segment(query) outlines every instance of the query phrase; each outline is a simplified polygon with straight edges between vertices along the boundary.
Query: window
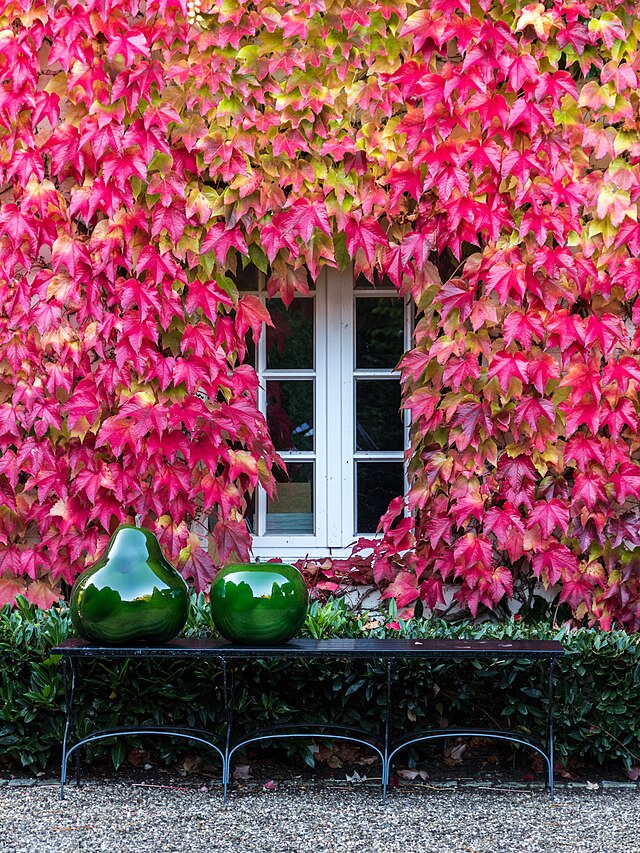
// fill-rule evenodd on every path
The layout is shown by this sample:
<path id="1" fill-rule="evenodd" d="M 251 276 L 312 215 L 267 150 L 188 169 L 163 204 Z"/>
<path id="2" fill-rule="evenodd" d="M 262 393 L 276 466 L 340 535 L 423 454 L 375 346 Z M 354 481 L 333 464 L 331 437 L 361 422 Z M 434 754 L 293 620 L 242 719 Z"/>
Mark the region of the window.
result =
<path id="1" fill-rule="evenodd" d="M 287 473 L 277 470 L 278 493 L 275 499 L 258 489 L 246 518 L 254 538 L 254 555 L 265 559 L 276 555 L 286 559 L 341 554 L 358 535 L 373 534 L 391 499 L 405 491 L 404 454 L 408 438 L 407 421 L 400 413 L 400 376 L 393 369 L 410 342 L 411 310 L 390 283 L 373 288 L 362 276 L 354 285 L 352 273 L 324 270 L 308 297 L 297 295 L 287 310 L 278 297 L 266 301 L 276 328 L 267 328 L 253 357 L 260 379 L 259 404 L 266 417 L 274 444 L 287 465 Z M 244 283 L 265 299 L 264 282 L 257 276 Z"/>

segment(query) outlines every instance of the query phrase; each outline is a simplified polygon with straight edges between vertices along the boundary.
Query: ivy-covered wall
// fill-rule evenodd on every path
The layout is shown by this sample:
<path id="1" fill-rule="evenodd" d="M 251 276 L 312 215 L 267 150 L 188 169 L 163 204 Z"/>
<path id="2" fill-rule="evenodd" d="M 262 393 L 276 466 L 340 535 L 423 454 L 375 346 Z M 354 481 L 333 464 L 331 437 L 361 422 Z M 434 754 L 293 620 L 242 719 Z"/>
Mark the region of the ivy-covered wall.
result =
<path id="1" fill-rule="evenodd" d="M 268 290 L 288 301 L 326 264 L 385 275 L 418 306 L 415 346 L 401 363 L 406 406 L 412 414 L 410 516 L 398 521 L 403 499 L 393 502 L 369 562 L 376 582 L 402 606 L 440 606 L 443 582 L 455 584 L 459 603 L 474 614 L 517 595 L 526 598 L 535 582 L 554 587 L 578 620 L 636 630 L 640 625 L 639 568 L 630 551 L 639 544 L 638 341 L 640 270 L 637 5 L 630 1 L 556 0 L 527 4 L 505 0 L 262 0 L 148 0 L 3 0 L 0 10 L 0 601 L 12 601 L 18 592 L 46 608 L 102 548 L 117 521 L 139 517 L 200 590 L 222 560 L 247 554 L 250 539 L 242 520 L 247 495 L 259 482 L 270 491 L 276 455 L 256 404 L 256 373 L 244 361 L 248 331 L 257 336 L 268 315 L 258 300 L 237 291 L 237 265 L 251 262 L 268 275 Z M 193 517 L 219 507 L 211 559 L 190 527 Z"/>

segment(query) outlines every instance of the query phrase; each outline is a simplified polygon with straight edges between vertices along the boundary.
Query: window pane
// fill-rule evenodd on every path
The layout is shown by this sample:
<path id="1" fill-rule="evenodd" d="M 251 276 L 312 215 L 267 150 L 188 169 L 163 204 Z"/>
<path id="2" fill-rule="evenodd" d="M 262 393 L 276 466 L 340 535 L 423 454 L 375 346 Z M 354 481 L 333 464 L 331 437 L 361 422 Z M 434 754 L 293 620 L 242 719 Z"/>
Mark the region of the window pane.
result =
<path id="1" fill-rule="evenodd" d="M 253 335 L 252 331 L 249 331 L 245 338 L 247 349 L 247 351 L 244 359 L 244 363 L 252 365 L 255 368 L 257 368 L 257 356 L 256 347 L 253 339 Z"/>
<path id="2" fill-rule="evenodd" d="M 287 460 L 288 475 L 281 471 L 276 473 L 277 485 L 277 494 L 275 498 L 267 498 L 266 534 L 314 534 L 315 530 L 313 493 L 314 473 L 314 462 L 297 462 L 293 460 Z"/>
<path id="3" fill-rule="evenodd" d="M 358 461 L 356 465 L 356 510 L 357 528 L 356 533 L 374 533 L 378 525 L 380 518 L 386 511 L 391 500 L 404 492 L 403 466 L 401 461 L 396 462 Z"/>
<path id="4" fill-rule="evenodd" d="M 267 305 L 274 324 L 274 328 L 267 326 L 266 337 L 267 359 L 267 369 L 314 369 L 314 298 L 299 298 L 293 300 L 288 309 L 284 305 L 281 299 L 270 299 Z"/>
<path id="5" fill-rule="evenodd" d="M 356 290 L 370 290 L 376 287 L 383 288 L 395 289 L 394 284 L 388 276 L 381 277 L 377 270 L 374 270 L 374 282 L 369 281 L 364 274 L 360 274 L 357 278 L 354 285 Z"/>
<path id="6" fill-rule="evenodd" d="M 393 297 L 374 297 L 370 298 L 356 298 L 356 352 L 355 365 L 357 369 L 395 368 L 404 351 L 404 308 L 401 300 Z"/>
<path id="7" fill-rule="evenodd" d="M 313 403 L 314 385 L 313 380 L 271 380 L 266 383 L 267 399 L 267 422 L 271 437 L 277 450 L 314 450 L 314 407 Z"/>
<path id="8" fill-rule="evenodd" d="M 356 379 L 355 437 L 356 450 L 365 451 L 402 451 L 404 447 L 403 419 L 400 410 L 401 397 L 400 384 L 396 378 L 386 380 L 382 379 Z"/>
<path id="9" fill-rule="evenodd" d="M 235 280 L 238 290 L 243 291 L 258 291 L 258 270 L 256 266 L 250 263 L 243 268 L 241 256 L 238 254 L 236 271 L 232 276 Z"/>
<path id="10" fill-rule="evenodd" d="M 256 532 L 256 492 L 255 489 L 247 500 L 247 507 L 244 515 L 244 519 L 248 530 L 253 536 Z"/>

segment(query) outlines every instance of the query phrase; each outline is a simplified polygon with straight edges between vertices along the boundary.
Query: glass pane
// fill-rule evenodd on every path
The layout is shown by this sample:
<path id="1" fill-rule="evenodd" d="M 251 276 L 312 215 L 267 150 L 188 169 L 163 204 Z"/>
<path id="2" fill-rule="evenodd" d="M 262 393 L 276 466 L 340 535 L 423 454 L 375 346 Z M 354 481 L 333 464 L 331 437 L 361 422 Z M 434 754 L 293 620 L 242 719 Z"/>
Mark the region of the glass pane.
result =
<path id="1" fill-rule="evenodd" d="M 299 298 L 293 300 L 287 310 L 281 299 L 270 299 L 267 306 L 274 324 L 274 328 L 266 327 L 267 369 L 314 369 L 314 298 Z"/>
<path id="2" fill-rule="evenodd" d="M 369 281 L 364 274 L 360 274 L 357 278 L 354 285 L 356 290 L 370 290 L 376 287 L 394 289 L 396 289 L 391 279 L 387 276 L 380 277 L 380 275 L 377 270 L 374 270 L 374 282 Z"/>
<path id="3" fill-rule="evenodd" d="M 256 532 L 256 528 L 255 524 L 256 520 L 256 491 L 254 490 L 250 496 L 246 496 L 247 504 L 246 510 L 244 514 L 244 519 L 248 530 L 253 536 Z"/>
<path id="4" fill-rule="evenodd" d="M 400 411 L 401 396 L 399 380 L 392 378 L 387 380 L 381 379 L 357 379 L 356 384 L 355 434 L 356 451 L 402 451 L 404 447 L 404 439 L 403 420 Z"/>
<path id="5" fill-rule="evenodd" d="M 233 276 L 239 291 L 258 291 L 258 270 L 256 266 L 251 263 L 243 268 L 241 256 L 237 255 L 237 262 L 236 271 Z"/>
<path id="6" fill-rule="evenodd" d="M 402 300 L 392 297 L 374 297 L 370 298 L 356 298 L 356 354 L 355 365 L 357 369 L 395 368 L 404 351 L 404 310 Z"/>
<path id="7" fill-rule="evenodd" d="M 267 401 L 267 423 L 271 437 L 277 450 L 314 450 L 314 384 L 313 380 L 271 380 L 266 383 Z"/>
<path id="8" fill-rule="evenodd" d="M 297 462 L 293 460 L 287 460 L 288 475 L 281 471 L 276 472 L 277 492 L 275 498 L 267 498 L 266 534 L 315 534 L 313 489 L 314 477 L 314 462 Z"/>
<path id="9" fill-rule="evenodd" d="M 252 365 L 255 368 L 257 368 L 257 356 L 256 347 L 253 338 L 253 334 L 250 330 L 245 339 L 247 348 L 246 354 L 244 359 L 244 363 Z"/>
<path id="10" fill-rule="evenodd" d="M 391 500 L 404 492 L 403 466 L 401 461 L 396 462 L 358 461 L 356 465 L 356 505 L 357 533 L 374 533 L 378 525 L 380 518 L 386 511 Z"/>

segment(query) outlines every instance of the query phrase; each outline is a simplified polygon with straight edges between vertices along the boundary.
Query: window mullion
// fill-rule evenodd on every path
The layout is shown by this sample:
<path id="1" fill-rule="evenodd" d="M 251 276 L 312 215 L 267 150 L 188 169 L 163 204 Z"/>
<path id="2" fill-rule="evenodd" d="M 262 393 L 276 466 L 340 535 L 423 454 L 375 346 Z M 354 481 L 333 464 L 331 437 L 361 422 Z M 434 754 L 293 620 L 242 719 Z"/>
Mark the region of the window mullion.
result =
<path id="1" fill-rule="evenodd" d="M 411 351 L 413 344 L 413 340 L 415 320 L 415 308 L 414 303 L 410 296 L 406 295 L 404 298 L 404 316 L 405 352 Z M 410 438 L 411 416 L 409 409 L 402 409 L 404 432 L 404 464 L 403 468 L 404 476 L 404 495 L 408 496 L 410 487 L 408 474 L 409 466 L 408 451 L 411 445 Z M 405 515 L 409 515 L 408 504 L 405 508 Z"/>
<path id="2" fill-rule="evenodd" d="M 259 380 L 257 393 L 258 409 L 266 416 L 267 407 L 266 386 L 264 376 L 266 365 L 266 327 L 263 326 L 263 329 L 259 339 L 256 351 L 256 369 Z M 267 497 L 264 489 L 256 487 L 256 498 L 255 513 L 256 537 L 264 536 L 266 527 Z M 261 287 L 260 297 L 262 302 L 266 304 L 266 295 L 264 289 Z"/>
<path id="3" fill-rule="evenodd" d="M 316 282 L 314 320 L 314 372 L 315 376 L 314 389 L 314 457 L 315 461 L 314 480 L 314 490 L 315 537 L 317 542 L 323 543 L 326 537 L 327 511 L 326 480 L 326 432 L 322 425 L 326 422 L 327 398 L 327 384 L 326 369 L 327 347 L 326 312 L 326 274 L 322 271 Z"/>
<path id="4" fill-rule="evenodd" d="M 335 278 L 341 276 L 337 271 L 325 269 L 322 277 L 324 290 L 324 304 L 322 338 L 325 362 L 323 397 L 325 415 L 324 420 L 324 480 L 325 540 L 328 548 L 342 545 L 341 480 L 341 465 L 342 461 L 340 400 L 336 390 L 340 388 L 341 352 L 336 343 L 339 337 L 340 316 L 339 281 Z"/>
<path id="5" fill-rule="evenodd" d="M 340 360 L 337 370 L 338 381 L 334 387 L 339 390 L 339 398 L 336 393 L 336 407 L 341 410 L 339 420 L 339 435 L 336 440 L 336 452 L 333 456 L 334 461 L 339 467 L 335 474 L 337 486 L 335 491 L 340 500 L 335 505 L 341 519 L 336 524 L 336 538 L 331 544 L 335 547 L 343 547 L 352 540 L 354 528 L 354 484 L 355 480 L 354 459 L 354 419 L 355 389 L 353 373 L 355 360 L 354 353 L 355 346 L 353 270 L 349 268 L 342 273 L 333 270 L 330 274 L 334 280 L 335 306 L 335 357 Z"/>

